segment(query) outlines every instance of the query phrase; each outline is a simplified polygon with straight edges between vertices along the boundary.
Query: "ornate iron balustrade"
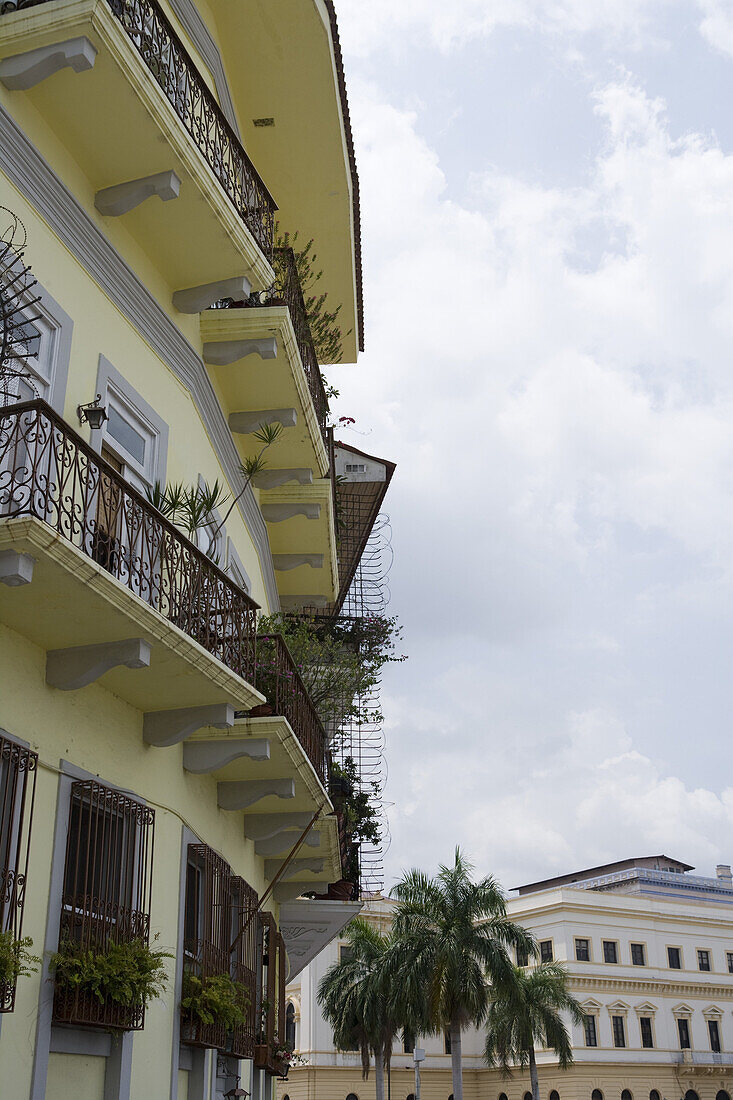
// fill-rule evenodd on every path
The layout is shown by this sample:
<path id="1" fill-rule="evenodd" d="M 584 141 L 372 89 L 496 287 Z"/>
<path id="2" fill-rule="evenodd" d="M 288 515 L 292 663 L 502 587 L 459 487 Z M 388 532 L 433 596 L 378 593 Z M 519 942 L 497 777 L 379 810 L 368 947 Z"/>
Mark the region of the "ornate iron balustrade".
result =
<path id="1" fill-rule="evenodd" d="M 232 878 L 230 865 L 206 844 L 189 844 L 188 851 L 185 908 L 184 953 L 184 970 L 202 980 L 230 973 L 230 945 L 232 918 Z M 226 1026 L 218 1023 L 207 1024 L 183 1014 L 181 1021 L 181 1039 L 191 1045 L 216 1048 L 223 1052 L 227 1044 Z"/>
<path id="2" fill-rule="evenodd" d="M 41 399 L 0 409 L 0 520 L 28 516 L 37 517 L 105 569 L 120 582 L 248 682 L 254 681 L 257 604 L 111 467 Z"/>
<path id="3" fill-rule="evenodd" d="M 108 4 L 203 156 L 234 207 L 268 260 L 272 260 L 273 241 L 276 204 L 173 27 L 155 0 L 108 0 Z M 52 0 L 0 0 L 0 13 L 37 6 Z"/>
<path id="4" fill-rule="evenodd" d="M 267 697 L 267 704 L 273 713 L 286 718 L 314 768 L 321 782 L 325 784 L 326 764 L 325 754 L 326 742 L 324 729 L 314 705 L 282 635 L 258 635 L 256 686 Z"/>
<path id="5" fill-rule="evenodd" d="M 280 247 L 274 249 L 272 260 L 277 279 L 268 292 L 253 294 L 247 301 L 234 301 L 230 299 L 222 299 L 211 308 L 259 308 L 275 305 L 284 305 L 288 308 L 316 416 L 326 447 L 332 449 L 327 426 L 328 401 L 312 337 L 293 249 Z"/>
<path id="6" fill-rule="evenodd" d="M 234 900 L 235 927 L 241 931 L 235 945 L 232 973 L 234 980 L 246 989 L 249 1000 L 246 1020 L 233 1028 L 231 1048 L 233 1054 L 241 1058 L 253 1058 L 256 1041 L 258 949 L 259 945 L 258 892 L 242 878 L 238 876 L 232 879 L 232 889 Z"/>
<path id="7" fill-rule="evenodd" d="M 60 950 L 105 952 L 112 944 L 131 943 L 138 940 L 148 943 L 152 886 L 155 810 L 123 793 L 92 780 L 74 782 L 71 792 L 60 926 Z M 144 1025 L 144 1003 L 129 1005 L 98 997 L 94 990 L 79 986 L 62 986 L 57 981 L 54 997 L 54 1018 L 60 1022 L 125 1030 L 140 1030 Z"/>
<path id="8" fill-rule="evenodd" d="M 6 737 L 0 736 L 0 933 L 9 934 L 14 941 L 22 939 L 22 925 L 38 757 L 36 753 Z M 11 1012 L 15 1005 L 15 981 L 0 982 L 0 1012 Z"/>

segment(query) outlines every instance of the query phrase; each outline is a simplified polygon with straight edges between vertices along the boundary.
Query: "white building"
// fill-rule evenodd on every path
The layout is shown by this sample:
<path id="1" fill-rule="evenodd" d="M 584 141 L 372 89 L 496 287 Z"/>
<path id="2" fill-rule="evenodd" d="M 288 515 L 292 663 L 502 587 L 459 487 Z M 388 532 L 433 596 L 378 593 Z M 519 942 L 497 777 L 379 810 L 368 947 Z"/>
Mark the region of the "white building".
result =
<path id="1" fill-rule="evenodd" d="M 507 904 L 511 917 L 536 934 L 543 957 L 566 964 L 571 976 L 571 989 L 587 1013 L 585 1027 L 572 1027 L 574 1066 L 562 1073 L 549 1052 L 537 1051 L 542 1100 L 729 1100 L 733 1089 L 733 884 L 729 867 L 718 867 L 716 879 L 693 876 L 689 865 L 661 856 L 632 859 L 520 887 Z M 317 983 L 341 950 L 334 942 L 287 989 L 297 1047 L 310 1065 L 292 1070 L 288 1081 L 279 1083 L 279 1100 L 372 1100 L 375 1081 L 362 1082 L 358 1054 L 335 1051 L 330 1030 L 316 1006 Z M 464 1037 L 464 1100 L 523 1100 L 529 1087 L 528 1074 L 518 1072 L 508 1081 L 482 1061 L 483 1036 L 471 1032 Z M 440 1036 L 419 1039 L 428 1056 L 423 1064 L 421 1100 L 451 1100 L 450 1057 Z M 395 1047 L 391 1076 L 391 1100 L 410 1100 L 415 1088 L 412 1056 Z M 368 901 L 363 915 L 387 928 L 395 902 L 381 897 Z"/>

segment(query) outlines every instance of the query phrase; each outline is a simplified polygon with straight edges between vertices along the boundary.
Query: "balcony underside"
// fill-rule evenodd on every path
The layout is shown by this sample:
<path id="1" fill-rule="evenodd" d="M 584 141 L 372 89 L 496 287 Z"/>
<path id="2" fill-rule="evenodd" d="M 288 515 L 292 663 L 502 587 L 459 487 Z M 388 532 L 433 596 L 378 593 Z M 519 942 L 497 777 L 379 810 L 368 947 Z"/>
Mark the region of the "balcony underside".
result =
<path id="1" fill-rule="evenodd" d="M 302 486 L 288 485 L 276 489 L 260 491 L 260 503 L 265 509 L 266 518 L 270 513 L 267 508 L 281 506 L 288 507 L 316 504 L 321 507 L 318 519 L 309 519 L 301 515 L 276 523 L 268 522 L 268 531 L 272 553 L 276 555 L 299 553 L 324 555 L 322 569 L 315 569 L 305 566 L 275 573 L 280 596 L 297 596 L 305 593 L 320 596 L 331 603 L 338 589 L 338 562 L 333 513 L 332 488 L 330 479 L 322 479 L 311 485 Z"/>
<path id="2" fill-rule="evenodd" d="M 204 345 L 275 337 L 277 346 L 276 358 L 264 360 L 255 352 L 224 366 L 208 365 L 227 414 L 282 409 L 295 409 L 297 420 L 294 427 L 284 427 L 277 442 L 266 454 L 267 466 L 312 468 L 314 478 L 326 477 L 329 467 L 329 458 L 314 410 L 287 306 L 210 310 L 201 314 L 201 334 Z M 242 455 L 253 454 L 260 446 L 251 436 L 235 435 Z"/>
<path id="3" fill-rule="evenodd" d="M 342 107 L 340 83 L 332 41 L 329 15 L 322 0 L 256 0 L 244 9 L 239 0 L 213 0 L 212 5 L 225 61 L 247 148 L 264 177 L 276 190 L 280 229 L 297 232 L 303 245 L 313 238 L 322 275 L 317 292 L 327 294 L 329 309 L 342 304 L 339 323 L 343 333 L 343 362 L 356 361 L 359 330 L 355 253 L 358 246 L 358 231 L 354 224 L 353 182 Z M 272 124 L 254 126 L 254 120 L 272 120 Z M 247 64 L 239 61 L 246 50 Z"/>
<path id="4" fill-rule="evenodd" d="M 26 90 L 0 91 L 3 100 L 23 125 L 32 127 L 33 121 L 27 108 L 30 103 L 76 163 L 89 184 L 85 195 L 77 179 L 66 179 L 79 199 L 105 226 L 118 221 L 142 249 L 173 290 L 246 274 L 254 285 L 270 285 L 273 270 L 200 151 L 105 0 L 58 0 L 4 15 L 0 18 L 0 59 L 84 36 L 97 51 L 92 69 L 76 73 L 67 67 Z M 103 189 L 172 170 L 181 181 L 179 197 L 164 201 L 154 195 L 119 217 L 103 216 L 94 211 L 95 194 Z M 63 178 L 65 164 L 60 158 L 52 165 Z"/>
<path id="5" fill-rule="evenodd" d="M 0 551 L 12 550 L 31 555 L 35 560 L 31 582 L 14 588 L 0 584 L 0 620 L 48 652 L 142 637 L 151 646 L 150 665 L 146 668 L 117 667 L 105 673 L 97 682 L 143 712 L 200 706 L 226 702 L 244 710 L 261 703 L 263 696 L 195 641 L 44 523 L 34 517 L 0 521 Z"/>
<path id="6" fill-rule="evenodd" d="M 295 875 L 284 880 L 288 885 L 297 883 L 299 890 L 322 890 L 324 885 L 341 877 L 338 824 L 325 791 L 286 719 L 279 716 L 236 719 L 230 730 L 202 729 L 186 740 L 187 747 L 205 745 L 226 751 L 238 742 L 267 740 L 269 747 L 269 759 L 253 761 L 249 755 L 241 755 L 207 772 L 220 783 L 268 782 L 294 778 L 294 796 L 285 798 L 272 795 L 261 797 L 250 806 L 244 808 L 244 832 L 248 836 L 247 817 L 253 814 L 259 822 L 271 815 L 281 828 L 267 837 L 266 850 L 260 853 L 280 864 L 287 856 L 302 832 L 308 819 L 318 810 L 324 811 L 311 832 L 321 840 L 317 846 L 306 844 L 297 852 L 296 860 L 323 861 L 322 869 L 316 871 L 300 868 Z M 282 824 L 281 815 L 293 815 L 292 824 Z"/>

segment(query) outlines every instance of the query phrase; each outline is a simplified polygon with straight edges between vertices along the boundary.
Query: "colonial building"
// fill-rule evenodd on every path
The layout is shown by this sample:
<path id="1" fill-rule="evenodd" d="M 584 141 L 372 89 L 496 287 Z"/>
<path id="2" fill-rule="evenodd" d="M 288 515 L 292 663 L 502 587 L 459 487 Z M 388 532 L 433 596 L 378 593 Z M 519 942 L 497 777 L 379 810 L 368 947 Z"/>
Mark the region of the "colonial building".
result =
<path id="1" fill-rule="evenodd" d="M 624 861 L 524 886 L 508 902 L 509 915 L 536 935 L 543 959 L 561 961 L 570 971 L 570 987 L 585 1012 L 585 1026 L 572 1028 L 574 1067 L 562 1073 L 549 1052 L 537 1051 L 541 1100 L 729 1100 L 733 1092 L 733 884 L 729 867 L 718 867 L 715 879 L 693 876 L 689 865 L 661 856 Z M 334 942 L 286 990 L 297 1047 L 310 1064 L 291 1070 L 288 1080 L 278 1084 L 280 1100 L 367 1100 L 374 1095 L 373 1081 L 362 1082 L 358 1054 L 334 1051 L 331 1034 L 316 1005 L 316 989 L 322 974 L 338 956 L 339 946 Z M 528 1100 L 529 1074 L 518 1071 L 508 1080 L 482 1062 L 483 1036 L 471 1031 L 464 1038 L 464 1093 L 467 1100 Z M 421 1100 L 449 1100 L 452 1091 L 449 1054 L 444 1038 L 426 1037 L 416 1041 L 427 1052 L 421 1075 Z M 391 1100 L 412 1100 L 415 1085 L 412 1055 L 395 1046 L 391 1075 Z M 386 930 L 395 903 L 386 897 L 368 900 L 362 914 Z"/>
<path id="2" fill-rule="evenodd" d="M 267 1100 L 284 1065 L 285 981 L 313 958 L 360 908 L 338 884 L 348 843 L 328 796 L 328 737 L 281 636 L 257 640 L 259 615 L 340 606 L 375 517 L 368 510 L 351 515 L 349 562 L 339 560 L 335 448 L 320 360 L 354 362 L 363 339 L 358 186 L 335 14 L 331 0 L 2 0 L 0 14 L 0 948 L 0 1093 L 9 1100 L 196 1099 L 248 1094 Z M 100 996 L 50 962 L 56 950 L 88 970 L 147 946 L 167 952 L 168 987 L 145 1006 L 109 994 L 109 973 Z M 180 1006 L 190 980 L 231 979 L 247 993 L 244 1022 L 207 1024 Z M 339 326 L 326 353 L 311 321 L 315 280 Z M 17 976 L 12 954 L 25 936 L 40 964 Z"/>

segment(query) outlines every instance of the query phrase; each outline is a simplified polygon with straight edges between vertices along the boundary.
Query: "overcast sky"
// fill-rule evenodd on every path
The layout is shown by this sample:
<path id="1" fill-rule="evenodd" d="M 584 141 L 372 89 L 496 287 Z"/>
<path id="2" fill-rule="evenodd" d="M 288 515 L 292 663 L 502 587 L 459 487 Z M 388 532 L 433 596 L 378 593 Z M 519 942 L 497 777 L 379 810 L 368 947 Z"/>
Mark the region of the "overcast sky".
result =
<path id="1" fill-rule="evenodd" d="M 342 395 L 335 412 L 357 418 L 355 430 L 341 437 L 399 464 L 386 504 L 393 526 L 392 612 L 400 614 L 409 658 L 385 679 L 392 844 L 386 860 L 387 886 L 410 864 L 433 870 L 459 843 L 481 872 L 494 872 L 506 886 L 623 857 L 664 852 L 711 874 L 717 862 L 733 862 L 732 688 L 733 622 L 733 2 L 727 0 L 339 0 L 338 9 L 361 182 L 367 350 L 356 367 L 330 369 Z"/>

